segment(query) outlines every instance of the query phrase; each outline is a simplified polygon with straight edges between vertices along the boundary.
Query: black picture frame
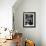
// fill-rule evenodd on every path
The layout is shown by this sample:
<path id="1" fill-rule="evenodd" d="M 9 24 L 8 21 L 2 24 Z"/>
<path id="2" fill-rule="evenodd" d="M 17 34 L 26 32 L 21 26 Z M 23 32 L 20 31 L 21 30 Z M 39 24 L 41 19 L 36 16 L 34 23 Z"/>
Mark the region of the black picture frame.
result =
<path id="1" fill-rule="evenodd" d="M 23 27 L 29 27 L 33 28 L 36 27 L 36 12 L 23 12 Z"/>

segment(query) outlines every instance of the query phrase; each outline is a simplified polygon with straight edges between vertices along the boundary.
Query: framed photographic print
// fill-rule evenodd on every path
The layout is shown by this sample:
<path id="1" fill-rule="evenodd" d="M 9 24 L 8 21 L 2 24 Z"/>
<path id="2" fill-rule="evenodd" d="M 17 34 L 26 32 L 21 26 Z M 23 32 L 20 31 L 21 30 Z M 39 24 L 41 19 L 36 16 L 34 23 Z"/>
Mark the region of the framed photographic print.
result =
<path id="1" fill-rule="evenodd" d="M 24 12 L 23 15 L 23 27 L 36 27 L 36 12 Z"/>

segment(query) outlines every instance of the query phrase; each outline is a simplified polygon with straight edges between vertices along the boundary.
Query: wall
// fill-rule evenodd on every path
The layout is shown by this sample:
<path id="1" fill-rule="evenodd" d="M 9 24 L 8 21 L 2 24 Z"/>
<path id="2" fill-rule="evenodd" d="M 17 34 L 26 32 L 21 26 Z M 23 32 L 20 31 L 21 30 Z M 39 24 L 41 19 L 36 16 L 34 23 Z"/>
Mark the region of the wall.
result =
<path id="1" fill-rule="evenodd" d="M 17 1 L 15 0 L 0 0 L 0 27 L 6 27 L 10 29 L 12 29 L 12 8 L 13 4 Z"/>
<path id="2" fill-rule="evenodd" d="M 36 46 L 46 46 L 45 42 L 42 41 L 46 41 L 42 39 L 45 34 L 44 33 L 45 33 L 46 31 L 45 31 L 46 29 L 45 28 L 46 26 L 42 24 L 46 24 L 44 23 L 45 21 L 44 20 L 46 19 L 44 17 L 46 17 L 46 16 L 43 17 L 43 14 L 44 14 L 45 10 L 44 8 L 45 6 L 44 5 L 46 4 L 44 4 L 45 3 L 45 1 L 43 2 L 43 0 L 41 1 L 41 0 L 24 0 L 21 3 L 15 3 L 13 7 L 13 14 L 14 14 L 14 19 L 15 21 L 14 21 L 14 24 L 15 24 L 15 31 L 17 30 L 18 32 L 22 32 L 23 33 L 23 36 L 25 40 L 27 38 L 27 39 L 30 39 L 33 40 L 35 42 Z M 25 28 L 23 27 L 23 12 L 36 12 L 36 28 Z M 20 1 L 18 0 L 18 2 L 20 2 L 21 0 Z M 42 29 L 45 29 L 44 31 Z M 44 10 L 44 12 L 43 11 Z M 43 32 L 45 32 L 43 33 Z M 45 37 L 44 38 L 45 39 Z M 43 7 L 44 6 L 44 7 Z M 43 20 L 43 21 L 42 20 Z M 44 22 L 43 22 L 44 21 Z M 44 35 L 43 35 L 44 34 Z M 42 45 L 41 45 L 42 44 Z"/>
<path id="3" fill-rule="evenodd" d="M 41 3 L 41 37 L 42 39 L 41 38 L 42 42 L 42 46 L 46 46 L 46 0 L 42 0 Z"/>
<path id="4" fill-rule="evenodd" d="M 14 22 L 12 21 L 12 16 L 13 14 L 12 14 L 12 6 L 14 5 L 15 2 L 16 2 L 16 0 L 0 0 L 0 32 L 1 34 L 0 34 L 0 38 L 5 38 L 5 36 L 10 35 L 10 32 L 7 30 L 7 32 L 4 31 L 4 29 L 3 29 L 5 26 L 7 28 L 10 30 L 12 29 L 12 23 Z M 1 29 L 2 26 L 3 28 Z M 3 31 L 3 32 L 2 32 Z M 1 32 L 2 32 L 2 33 Z M 8 38 L 9 38 L 9 37 Z"/>

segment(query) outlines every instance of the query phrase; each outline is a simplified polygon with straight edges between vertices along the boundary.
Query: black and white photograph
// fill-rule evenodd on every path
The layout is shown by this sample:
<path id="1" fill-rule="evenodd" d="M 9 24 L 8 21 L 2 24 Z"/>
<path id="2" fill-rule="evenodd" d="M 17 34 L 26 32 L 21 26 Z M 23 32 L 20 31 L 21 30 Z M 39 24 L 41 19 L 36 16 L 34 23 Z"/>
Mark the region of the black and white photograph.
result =
<path id="1" fill-rule="evenodd" d="M 36 22 L 36 13 L 34 12 L 24 12 L 23 15 L 23 27 L 35 27 L 36 25 L 35 26 Z"/>

